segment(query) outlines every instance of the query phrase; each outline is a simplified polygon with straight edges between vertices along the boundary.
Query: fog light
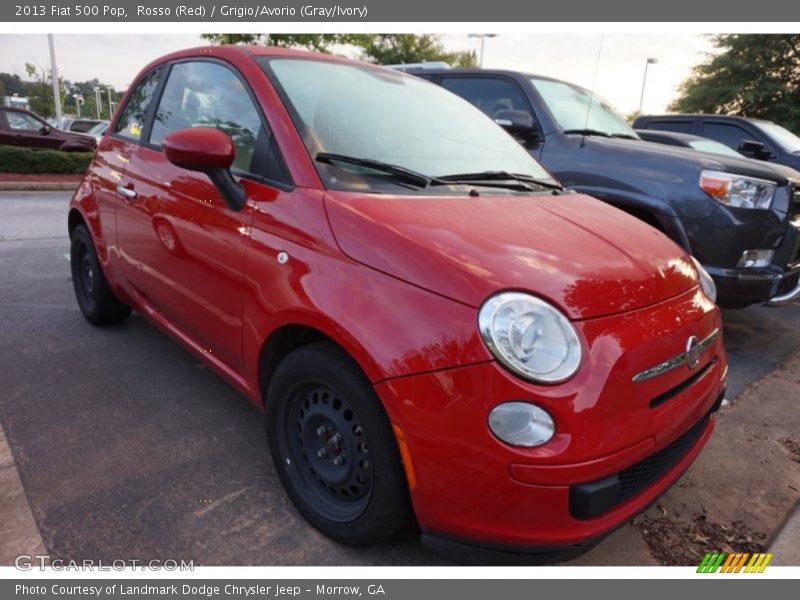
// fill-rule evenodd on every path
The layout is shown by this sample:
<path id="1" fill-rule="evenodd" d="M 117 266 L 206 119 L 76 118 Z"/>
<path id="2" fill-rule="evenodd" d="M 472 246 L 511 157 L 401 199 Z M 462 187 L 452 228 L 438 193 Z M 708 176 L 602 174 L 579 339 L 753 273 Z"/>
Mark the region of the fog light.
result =
<path id="1" fill-rule="evenodd" d="M 757 250 L 745 250 L 740 259 L 737 266 L 740 268 L 756 268 L 769 266 L 772 262 L 774 255 L 774 250 L 768 249 L 759 249 Z"/>
<path id="2" fill-rule="evenodd" d="M 515 401 L 503 403 L 497 406 L 490 412 L 488 421 L 489 427 L 493 434 L 501 440 L 514 446 L 531 447 L 542 445 L 553 437 L 555 427 L 552 417 L 543 409 L 533 404 L 526 402 Z"/>

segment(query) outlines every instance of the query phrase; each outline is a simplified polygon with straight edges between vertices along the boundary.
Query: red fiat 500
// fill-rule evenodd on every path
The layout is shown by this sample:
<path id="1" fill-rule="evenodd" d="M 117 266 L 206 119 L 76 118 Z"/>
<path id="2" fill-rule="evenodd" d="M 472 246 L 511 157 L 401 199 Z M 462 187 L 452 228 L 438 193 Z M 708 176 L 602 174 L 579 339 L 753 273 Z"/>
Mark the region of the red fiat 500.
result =
<path id="1" fill-rule="evenodd" d="M 298 510 L 323 533 L 346 544 L 370 544 L 390 536 L 414 514 L 426 541 L 441 550 L 487 551 L 480 560 L 583 548 L 643 510 L 689 466 L 711 435 L 727 369 L 713 285 L 702 269 L 661 233 L 593 198 L 564 192 L 515 140 L 470 104 L 435 85 L 401 73 L 328 56 L 267 48 L 213 47 L 175 53 L 149 64 L 134 82 L 71 204 L 69 219 L 73 278 L 78 304 L 88 322 L 98 325 L 120 322 L 134 309 L 183 343 L 263 410 L 274 466 Z"/>

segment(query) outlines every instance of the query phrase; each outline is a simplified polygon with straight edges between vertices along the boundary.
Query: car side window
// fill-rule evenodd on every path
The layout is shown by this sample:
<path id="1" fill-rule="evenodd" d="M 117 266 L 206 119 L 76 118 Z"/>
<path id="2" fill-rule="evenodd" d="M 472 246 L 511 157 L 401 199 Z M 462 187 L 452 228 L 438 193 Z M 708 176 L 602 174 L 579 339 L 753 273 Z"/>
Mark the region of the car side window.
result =
<path id="1" fill-rule="evenodd" d="M 720 123 L 707 122 L 703 124 L 702 136 L 719 141 L 737 152 L 744 141 L 761 141 L 755 136 L 739 126 L 735 125 Z"/>
<path id="2" fill-rule="evenodd" d="M 149 142 L 159 147 L 166 135 L 180 129 L 192 127 L 206 127 L 217 128 L 230 135 L 236 149 L 233 167 L 249 172 L 254 172 L 253 164 L 257 146 L 266 147 L 269 143 L 269 135 L 264 126 L 259 113 L 241 79 L 230 69 L 217 63 L 205 61 L 176 63 L 171 69 L 153 121 Z"/>
<path id="3" fill-rule="evenodd" d="M 44 124 L 28 114 L 11 111 L 5 111 L 9 128 L 13 130 L 40 131 L 44 125 Z"/>
<path id="4" fill-rule="evenodd" d="M 446 89 L 464 98 L 493 119 L 500 110 L 518 110 L 530 113 L 530 109 L 519 88 L 510 81 L 493 78 L 444 77 L 441 84 Z"/>
<path id="5" fill-rule="evenodd" d="M 140 139 L 150 103 L 157 88 L 161 71 L 160 67 L 150 72 L 143 77 L 131 94 L 115 126 L 113 133 L 136 141 Z"/>
<path id="6" fill-rule="evenodd" d="M 687 120 L 672 120 L 664 121 L 654 120 L 647 123 L 646 128 L 681 133 L 693 134 L 695 129 L 695 125 L 693 121 Z"/>

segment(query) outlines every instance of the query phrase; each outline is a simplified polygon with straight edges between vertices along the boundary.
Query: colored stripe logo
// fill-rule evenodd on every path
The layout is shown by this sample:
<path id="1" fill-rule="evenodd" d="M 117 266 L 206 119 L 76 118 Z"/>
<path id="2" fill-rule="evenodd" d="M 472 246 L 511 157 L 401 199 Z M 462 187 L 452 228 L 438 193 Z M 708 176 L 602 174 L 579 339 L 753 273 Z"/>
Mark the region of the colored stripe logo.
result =
<path id="1" fill-rule="evenodd" d="M 733 553 L 715 552 L 713 553 L 706 553 L 696 572 L 701 573 L 763 573 L 773 556 L 773 554 L 761 553 Z"/>

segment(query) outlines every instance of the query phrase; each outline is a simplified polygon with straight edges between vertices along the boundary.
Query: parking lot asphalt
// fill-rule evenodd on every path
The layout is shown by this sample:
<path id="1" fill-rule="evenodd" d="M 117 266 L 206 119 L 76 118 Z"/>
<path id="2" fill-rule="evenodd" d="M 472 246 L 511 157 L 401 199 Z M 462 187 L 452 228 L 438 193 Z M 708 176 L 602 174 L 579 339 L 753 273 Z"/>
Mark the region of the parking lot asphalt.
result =
<path id="1" fill-rule="evenodd" d="M 364 564 L 383 565 L 443 564 L 447 562 L 421 548 L 414 532 L 375 548 L 356 549 L 339 546 L 320 535 L 298 515 L 283 492 L 270 461 L 260 412 L 180 347 L 136 314 L 121 326 L 101 329 L 87 325 L 74 302 L 69 272 L 66 215 L 69 193 L 0 193 L 0 418 L 41 539 L 52 556 L 67 559 L 191 559 L 206 565 Z M 749 385 L 769 375 L 798 348 L 800 336 L 800 306 L 781 309 L 752 308 L 724 312 L 725 340 L 730 360 L 729 399 L 736 399 Z M 582 564 L 655 564 L 637 530 L 627 525 L 586 556 Z"/>

